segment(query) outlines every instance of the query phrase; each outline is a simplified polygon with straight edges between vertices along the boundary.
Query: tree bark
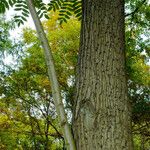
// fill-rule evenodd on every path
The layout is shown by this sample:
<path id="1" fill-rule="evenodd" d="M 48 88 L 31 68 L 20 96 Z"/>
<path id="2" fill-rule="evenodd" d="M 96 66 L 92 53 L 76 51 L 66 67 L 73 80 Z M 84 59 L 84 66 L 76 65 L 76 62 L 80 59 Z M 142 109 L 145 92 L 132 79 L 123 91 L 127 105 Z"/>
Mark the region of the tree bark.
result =
<path id="1" fill-rule="evenodd" d="M 124 0 L 82 0 L 82 19 L 81 34 L 79 56 L 77 72 L 76 83 L 76 88 L 74 105 L 73 120 L 73 129 L 77 150 L 133 150 L 131 132 L 131 113 L 130 106 L 127 95 L 127 87 L 125 69 L 125 44 L 124 13 Z"/>
<path id="2" fill-rule="evenodd" d="M 52 91 L 52 94 L 59 119 L 65 141 L 66 147 L 69 150 L 76 150 L 73 137 L 67 119 L 61 97 L 59 86 L 55 69 L 53 58 L 51 51 L 51 49 L 49 45 L 49 43 L 46 37 L 43 27 L 39 18 L 36 12 L 33 2 L 33 0 L 26 0 L 29 10 L 34 22 L 38 36 L 44 51 L 45 60 L 47 65 L 49 79 L 50 79 Z"/>

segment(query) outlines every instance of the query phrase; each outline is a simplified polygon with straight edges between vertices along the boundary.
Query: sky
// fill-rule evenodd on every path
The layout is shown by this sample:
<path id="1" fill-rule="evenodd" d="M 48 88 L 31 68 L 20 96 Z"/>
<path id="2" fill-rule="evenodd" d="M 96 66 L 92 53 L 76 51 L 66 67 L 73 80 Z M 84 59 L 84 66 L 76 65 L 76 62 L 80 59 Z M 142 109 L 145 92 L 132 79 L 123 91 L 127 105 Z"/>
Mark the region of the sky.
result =
<path id="1" fill-rule="evenodd" d="M 10 31 L 10 38 L 13 39 L 20 39 L 23 28 L 29 27 L 33 29 L 35 29 L 35 26 L 33 21 L 31 17 L 31 14 L 27 19 L 26 17 L 27 21 L 22 25 L 19 26 L 21 27 L 16 27 L 15 29 Z M 19 12 L 17 12 L 13 10 L 15 9 L 11 8 L 6 12 L 5 16 L 6 14 L 6 20 L 10 20 L 14 18 L 12 17 Z M 10 65 L 15 61 L 11 56 L 7 56 L 4 60 L 4 62 L 6 65 Z M 43 0 L 44 3 L 48 3 L 50 1 L 48 0 Z"/>
<path id="2" fill-rule="evenodd" d="M 18 26 L 20 27 L 17 27 L 14 29 L 10 31 L 10 38 L 13 39 L 17 40 L 18 39 L 22 36 L 21 35 L 23 28 L 29 27 L 33 29 L 35 29 L 35 27 L 32 19 L 30 15 L 29 17 L 28 17 L 26 22 L 23 23 L 25 24 Z M 6 15 L 6 20 L 8 20 L 8 21 L 12 19 L 13 19 L 13 17 L 15 14 L 16 12 L 12 9 L 14 8 L 12 8 L 8 10 L 5 15 Z M 6 65 L 10 65 L 14 63 L 15 61 L 13 57 L 8 55 L 4 60 L 4 62 Z"/>
<path id="3" fill-rule="evenodd" d="M 13 39 L 14 38 L 18 38 L 19 37 L 21 32 L 23 28 L 28 27 L 33 28 L 31 29 L 35 29 L 35 27 L 32 19 L 30 15 L 29 17 L 28 17 L 26 22 L 24 22 L 24 25 L 20 25 L 20 27 L 16 27 L 14 30 L 10 31 L 10 33 Z M 12 7 L 10 10 L 6 12 L 6 19 L 9 20 L 13 19 L 14 14 L 15 16 L 15 12 Z"/>

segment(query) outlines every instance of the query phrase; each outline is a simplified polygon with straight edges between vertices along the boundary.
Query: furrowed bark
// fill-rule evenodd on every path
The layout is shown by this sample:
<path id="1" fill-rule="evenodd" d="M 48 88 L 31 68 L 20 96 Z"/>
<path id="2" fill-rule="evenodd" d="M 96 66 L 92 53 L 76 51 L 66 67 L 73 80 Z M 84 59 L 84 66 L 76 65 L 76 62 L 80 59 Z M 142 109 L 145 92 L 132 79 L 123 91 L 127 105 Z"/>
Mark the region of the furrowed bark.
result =
<path id="1" fill-rule="evenodd" d="M 82 0 L 83 15 L 81 29 L 81 35 L 80 44 L 79 57 L 76 81 L 76 87 L 74 107 L 73 122 L 73 126 L 74 136 L 76 144 L 77 150 L 132 150 L 131 127 L 131 113 L 130 106 L 127 95 L 127 87 L 125 69 L 125 42 L 124 35 L 125 37 L 124 22 L 124 0 Z"/>
<path id="2" fill-rule="evenodd" d="M 51 83 L 52 93 L 55 105 L 58 115 L 60 119 L 60 124 L 62 128 L 63 133 L 65 141 L 66 147 L 69 150 L 73 150 L 77 149 L 75 147 L 74 140 L 72 135 L 71 130 L 68 123 L 61 97 L 59 86 L 56 73 L 53 59 L 51 49 L 48 42 L 47 38 L 40 20 L 36 12 L 33 2 L 33 0 L 26 0 L 29 10 L 34 22 L 37 32 L 43 48 L 44 50 L 45 60 L 47 65 L 48 71 L 48 75 Z"/>

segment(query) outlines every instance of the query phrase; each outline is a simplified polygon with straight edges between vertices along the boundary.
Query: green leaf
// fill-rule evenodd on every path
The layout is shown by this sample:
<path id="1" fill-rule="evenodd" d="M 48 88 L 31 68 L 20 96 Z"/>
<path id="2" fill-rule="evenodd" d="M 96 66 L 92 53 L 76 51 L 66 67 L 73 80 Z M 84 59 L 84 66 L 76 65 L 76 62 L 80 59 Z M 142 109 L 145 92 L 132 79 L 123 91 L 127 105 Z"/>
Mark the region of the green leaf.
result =
<path id="1" fill-rule="evenodd" d="M 21 11 L 23 9 L 21 8 L 16 8 L 13 10 L 17 11 Z"/>
<path id="2" fill-rule="evenodd" d="M 22 15 L 26 17 L 29 17 L 29 14 L 24 12 L 22 12 Z"/>
<path id="3" fill-rule="evenodd" d="M 47 19 L 51 18 L 46 14 L 43 16 Z"/>
<path id="4" fill-rule="evenodd" d="M 21 16 L 21 17 L 23 21 L 27 21 L 27 19 L 25 17 Z"/>

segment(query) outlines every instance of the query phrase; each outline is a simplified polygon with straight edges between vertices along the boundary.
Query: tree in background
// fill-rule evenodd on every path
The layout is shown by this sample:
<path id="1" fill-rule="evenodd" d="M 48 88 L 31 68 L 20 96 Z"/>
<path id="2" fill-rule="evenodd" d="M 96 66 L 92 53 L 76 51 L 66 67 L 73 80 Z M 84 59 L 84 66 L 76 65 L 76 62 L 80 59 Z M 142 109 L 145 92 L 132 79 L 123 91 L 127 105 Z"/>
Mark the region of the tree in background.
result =
<path id="1" fill-rule="evenodd" d="M 10 70 L 9 75 L 2 76 L 2 81 L 1 88 L 4 95 L 1 99 L 3 111 L 2 110 L 3 115 L 1 117 L 2 120 L 1 125 L 1 129 L 3 149 L 8 148 L 12 149 L 16 146 L 25 149 L 58 149 L 62 149 L 64 141 L 62 137 L 62 132 L 58 124 L 58 120 L 51 93 L 51 89 L 50 84 L 48 79 L 47 70 L 45 67 L 44 57 L 40 43 L 34 31 L 30 29 L 24 29 L 23 37 L 24 49 L 24 55 L 20 59 L 20 65 L 18 65 L 17 70 Z M 68 84 L 69 80 L 74 76 L 74 67 L 76 63 L 76 59 L 78 46 L 79 42 L 79 32 L 80 26 L 79 22 L 74 19 L 70 20 L 67 25 L 60 26 L 56 28 L 58 25 L 57 19 L 59 15 L 51 13 L 51 16 L 53 16 L 51 20 L 44 22 L 44 26 L 46 30 L 51 42 L 53 49 L 54 57 L 57 61 L 56 65 L 57 67 L 57 71 L 59 74 L 59 80 L 61 87 L 62 94 L 64 98 L 66 105 L 66 110 L 70 110 L 71 105 L 70 96 L 70 90 L 72 90 L 72 85 Z M 14 139 L 9 141 L 4 135 L 8 135 Z M 49 37 L 53 32 L 53 36 Z M 63 39 L 62 36 L 66 36 Z M 6 112 L 9 110 L 9 113 Z M 7 125 L 7 128 L 4 126 Z"/>
<path id="2" fill-rule="evenodd" d="M 149 8 L 148 1 L 136 1 L 132 0 L 134 1 L 127 1 L 126 5 L 126 9 L 131 11 L 131 13 L 128 12 L 126 16 L 126 59 L 127 59 L 126 63 L 126 67 L 128 75 L 128 90 L 129 96 L 132 106 L 132 128 L 134 143 L 134 149 L 140 150 L 141 149 L 148 149 L 149 145 L 148 142 L 150 137 L 149 122 L 150 105 L 149 96 L 150 91 L 149 87 L 150 83 L 150 75 L 149 73 L 150 67 L 148 64 L 149 59 L 150 55 L 149 47 L 150 43 L 149 36 L 149 27 L 150 23 L 149 21 L 150 17 L 149 12 Z"/>

